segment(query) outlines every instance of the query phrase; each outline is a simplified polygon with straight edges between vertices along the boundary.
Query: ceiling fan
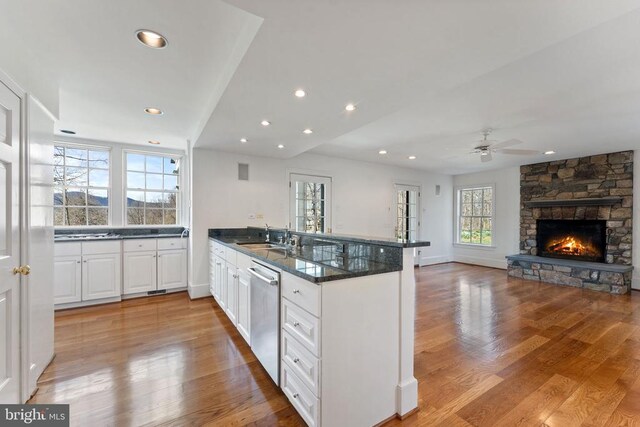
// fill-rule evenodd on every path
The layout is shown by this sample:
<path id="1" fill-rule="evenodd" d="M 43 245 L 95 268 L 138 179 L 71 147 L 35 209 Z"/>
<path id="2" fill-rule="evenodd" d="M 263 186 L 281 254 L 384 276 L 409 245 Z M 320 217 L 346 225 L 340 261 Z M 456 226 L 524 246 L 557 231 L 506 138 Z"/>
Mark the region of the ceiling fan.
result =
<path id="1" fill-rule="evenodd" d="M 492 153 L 496 153 L 516 155 L 532 155 L 539 154 L 539 152 L 534 150 L 514 149 L 506 148 L 523 142 L 517 139 L 512 139 L 501 142 L 498 142 L 494 140 L 489 140 L 488 138 L 492 131 L 492 129 L 486 129 L 482 131 L 484 138 L 480 141 L 480 145 L 476 146 L 469 154 L 480 154 L 481 162 L 488 162 L 492 160 Z"/>

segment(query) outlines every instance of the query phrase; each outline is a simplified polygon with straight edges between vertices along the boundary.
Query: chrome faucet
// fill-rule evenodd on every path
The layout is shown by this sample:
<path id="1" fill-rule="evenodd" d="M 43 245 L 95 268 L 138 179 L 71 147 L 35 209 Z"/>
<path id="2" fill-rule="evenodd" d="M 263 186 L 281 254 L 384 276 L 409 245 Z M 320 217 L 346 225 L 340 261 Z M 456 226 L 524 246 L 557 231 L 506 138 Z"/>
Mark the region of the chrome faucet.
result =
<path id="1" fill-rule="evenodd" d="M 188 237 L 189 232 L 189 228 L 185 227 L 181 234 L 181 238 L 184 238 L 186 234 Z"/>
<path id="2" fill-rule="evenodd" d="M 266 235 L 265 242 L 269 242 L 270 240 L 270 235 L 269 231 L 270 227 L 269 228 L 268 224 L 265 224 L 265 229 Z"/>

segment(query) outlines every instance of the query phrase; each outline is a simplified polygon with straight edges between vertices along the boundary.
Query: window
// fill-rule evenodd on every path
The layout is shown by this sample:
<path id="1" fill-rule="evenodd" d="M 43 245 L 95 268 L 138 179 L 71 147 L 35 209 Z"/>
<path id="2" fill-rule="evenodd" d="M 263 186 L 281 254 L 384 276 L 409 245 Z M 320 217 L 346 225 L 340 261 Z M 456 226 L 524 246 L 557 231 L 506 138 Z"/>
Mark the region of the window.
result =
<path id="1" fill-rule="evenodd" d="M 491 246 L 493 241 L 492 239 L 494 204 L 494 189 L 491 185 L 482 187 L 462 188 L 458 190 L 458 229 L 457 242 L 464 244 L 473 244 Z"/>
<path id="2" fill-rule="evenodd" d="M 69 145 L 55 145 L 54 150 L 54 226 L 99 226 L 109 225 L 109 179 L 110 152 L 107 148 L 82 148 Z"/>
<path id="3" fill-rule="evenodd" d="M 126 221 L 127 225 L 174 225 L 178 223 L 179 213 L 179 165 L 180 159 L 176 157 L 126 152 Z"/>
<path id="4" fill-rule="evenodd" d="M 296 231 L 316 233 L 317 232 L 331 232 L 330 223 L 330 202 L 331 178 L 318 176 L 290 174 L 290 203 L 291 209 L 290 216 L 292 224 L 289 225 Z"/>
<path id="5" fill-rule="evenodd" d="M 396 197 L 397 221 L 395 230 L 396 238 L 406 240 L 417 240 L 419 221 L 418 217 L 419 209 L 420 188 L 416 186 L 396 185 Z"/>

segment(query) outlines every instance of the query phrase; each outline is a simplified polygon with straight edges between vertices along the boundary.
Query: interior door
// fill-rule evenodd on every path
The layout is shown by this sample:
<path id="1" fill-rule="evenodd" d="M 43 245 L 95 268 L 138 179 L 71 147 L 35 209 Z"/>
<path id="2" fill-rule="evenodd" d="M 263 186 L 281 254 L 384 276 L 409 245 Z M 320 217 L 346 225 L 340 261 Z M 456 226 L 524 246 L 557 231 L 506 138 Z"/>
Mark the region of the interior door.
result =
<path id="1" fill-rule="evenodd" d="M 19 323 L 20 315 L 20 274 L 14 274 L 13 269 L 20 265 L 19 183 L 20 159 L 20 98 L 0 82 L 0 403 L 7 404 L 20 403 Z"/>

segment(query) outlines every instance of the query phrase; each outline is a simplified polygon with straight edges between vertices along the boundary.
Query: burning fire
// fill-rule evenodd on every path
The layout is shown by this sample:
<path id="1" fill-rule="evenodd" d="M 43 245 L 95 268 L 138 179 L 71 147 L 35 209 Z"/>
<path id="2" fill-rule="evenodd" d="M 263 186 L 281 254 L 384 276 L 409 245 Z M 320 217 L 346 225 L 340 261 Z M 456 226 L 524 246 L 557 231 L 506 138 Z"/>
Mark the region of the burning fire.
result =
<path id="1" fill-rule="evenodd" d="M 587 242 L 582 242 L 571 236 L 567 236 L 561 239 L 552 241 L 548 244 L 547 249 L 549 252 L 563 255 L 580 256 L 589 256 L 596 257 L 600 255 L 595 246 Z"/>

